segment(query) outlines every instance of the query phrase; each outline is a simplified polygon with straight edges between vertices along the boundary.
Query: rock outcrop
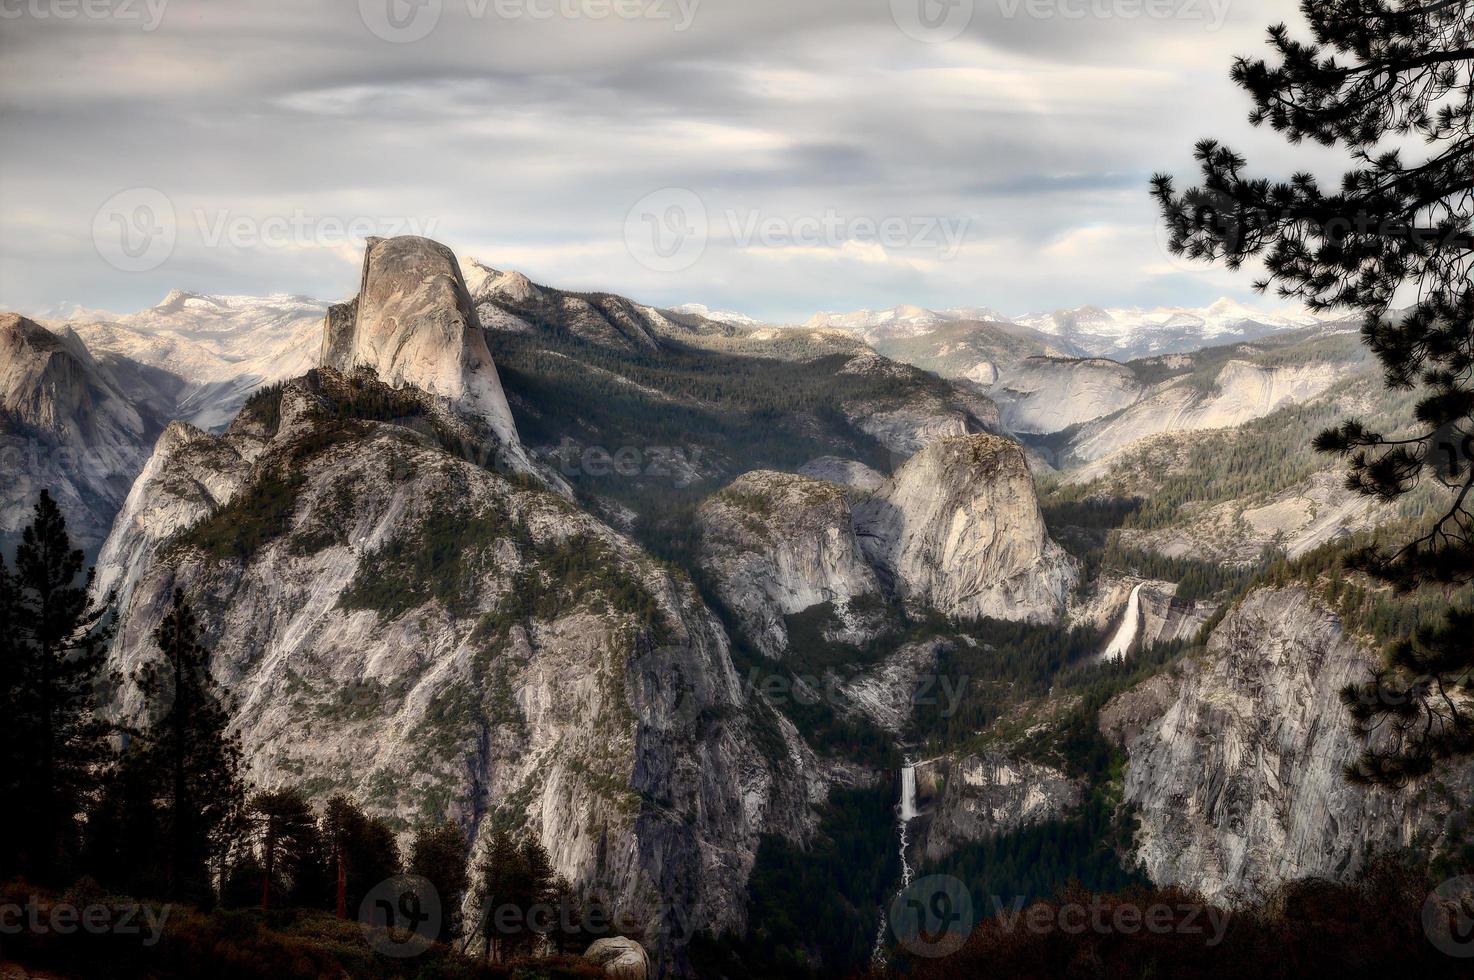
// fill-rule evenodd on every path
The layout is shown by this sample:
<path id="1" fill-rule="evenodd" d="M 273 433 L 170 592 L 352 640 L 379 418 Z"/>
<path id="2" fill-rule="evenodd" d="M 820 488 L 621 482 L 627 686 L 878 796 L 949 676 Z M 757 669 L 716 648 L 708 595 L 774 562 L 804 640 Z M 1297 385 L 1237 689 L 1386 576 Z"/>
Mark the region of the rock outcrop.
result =
<path id="1" fill-rule="evenodd" d="M 1014 441 L 984 434 L 938 439 L 906 462 L 877 493 L 855 507 L 855 526 L 862 547 L 876 565 L 882 580 L 907 601 L 929 605 L 949 615 L 1048 621 L 1058 616 L 1078 574 L 1074 561 L 1047 534 L 1024 453 Z"/>
<path id="2" fill-rule="evenodd" d="M 723 632 L 688 582 L 676 580 L 632 542 L 553 494 L 509 480 L 443 449 L 434 434 L 411 423 L 441 405 L 438 398 L 325 369 L 251 403 L 221 437 L 176 425 L 165 434 L 108 543 L 103 581 L 127 584 L 110 664 L 127 677 L 157 655 L 150 636 L 178 587 L 196 604 L 217 679 L 232 696 L 251 780 L 261 787 L 299 785 L 318 801 L 344 790 L 403 829 L 452 818 L 475 836 L 496 821 L 528 828 L 544 842 L 558 871 L 617 910 L 653 924 L 659 908 L 678 903 L 694 928 L 743 929 L 746 882 L 761 834 L 777 830 L 800 840 L 813 827 L 810 805 L 824 795 L 817 767 L 790 725 L 760 699 L 744 700 Z M 138 692 L 125 687 L 118 711 L 136 711 Z M 394 400 L 396 422 L 375 420 L 375 408 Z"/>
<path id="3" fill-rule="evenodd" d="M 646 980 L 650 972 L 649 956 L 639 944 L 625 937 L 608 937 L 595 940 L 584 954 L 584 958 L 594 965 L 603 969 L 605 975 L 616 980 Z"/>
<path id="4" fill-rule="evenodd" d="M 1158 885 L 1186 887 L 1212 901 L 1240 904 L 1261 901 L 1285 881 L 1315 877 L 1346 880 L 1363 868 L 1368 852 L 1391 851 L 1418 841 L 1431 851 L 1444 832 L 1448 802 L 1424 787 L 1395 791 L 1351 785 L 1342 771 L 1362 751 L 1337 694 L 1345 684 L 1365 682 L 1376 659 L 1346 633 L 1339 618 L 1301 586 L 1255 590 L 1211 634 L 1205 653 L 1117 698 L 1100 713 L 1103 729 L 1123 742 L 1129 755 L 1123 797 L 1140 815 L 1135 854 Z M 1474 774 L 1465 766 L 1438 773 L 1438 780 L 1462 807 L 1474 799 Z"/>
<path id="5" fill-rule="evenodd" d="M 917 765 L 918 794 L 931 811 L 920 844 L 927 861 L 938 861 L 959 847 L 1064 817 L 1079 806 L 1082 796 L 1081 781 L 1054 767 L 1010 756 L 1002 750 L 934 759 Z"/>
<path id="6" fill-rule="evenodd" d="M 1269 366 L 1232 359 L 1214 375 L 1211 387 L 1201 388 L 1186 380 L 1159 385 L 1129 407 L 1116 414 L 1086 424 L 1071 439 L 1070 458 L 1082 462 L 1102 458 L 1138 440 L 1165 432 L 1198 431 L 1239 425 L 1268 414 L 1285 405 L 1302 403 L 1326 391 L 1355 365 L 1327 362 Z"/>
<path id="7" fill-rule="evenodd" d="M 847 487 L 861 495 L 871 493 L 883 486 L 886 478 L 873 468 L 855 460 L 832 456 L 825 456 L 809 461 L 796 471 L 801 475 L 827 481 Z"/>
<path id="8" fill-rule="evenodd" d="M 415 235 L 367 240 L 360 292 L 354 301 L 331 308 L 324 327 L 321 364 L 347 374 L 367 367 L 392 387 L 412 386 L 443 399 L 461 413 L 483 419 L 508 451 L 521 455 L 520 440 L 485 337 L 454 254 L 439 243 Z"/>
<path id="9" fill-rule="evenodd" d="M 0 315 L 0 460 L 4 460 L 5 484 L 0 491 L 0 547 L 8 553 L 19 532 L 32 518 L 32 506 L 42 490 L 49 490 L 67 516 L 73 541 L 91 555 L 101 544 L 163 424 L 144 400 L 129 396 L 126 383 L 94 358 L 71 330 L 55 332 L 14 313 Z"/>
<path id="10" fill-rule="evenodd" d="M 1118 412 L 1142 398 L 1143 387 L 1130 367 L 1115 361 L 1097 358 L 1077 359 L 1046 357 L 1030 357 L 1011 367 L 990 390 L 990 397 L 998 404 L 1003 424 L 1008 430 L 1023 433 L 1052 433 Z"/>
<path id="11" fill-rule="evenodd" d="M 857 643 L 868 636 L 869 617 L 849 608 L 854 599 L 879 596 L 880 586 L 855 537 L 850 504 L 843 487 L 824 480 L 773 471 L 755 471 L 743 475 L 703 503 L 700 510 L 701 562 L 714 579 L 721 599 L 738 618 L 748 636 L 767 656 L 782 656 L 790 643 L 785 617 L 823 603 L 832 603 L 838 627 L 833 639 Z"/>

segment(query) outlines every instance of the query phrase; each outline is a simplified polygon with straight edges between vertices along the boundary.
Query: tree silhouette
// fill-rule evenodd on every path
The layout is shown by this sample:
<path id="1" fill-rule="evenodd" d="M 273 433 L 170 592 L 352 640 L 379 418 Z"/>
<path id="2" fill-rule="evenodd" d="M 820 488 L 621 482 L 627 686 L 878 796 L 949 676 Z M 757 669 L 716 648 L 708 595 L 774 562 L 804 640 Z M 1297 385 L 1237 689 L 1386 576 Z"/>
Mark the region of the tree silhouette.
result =
<path id="1" fill-rule="evenodd" d="M 209 869 L 212 862 L 221 856 L 239 828 L 244 800 L 239 739 L 228 731 L 230 718 L 225 696 L 210 674 L 208 650 L 200 643 L 198 623 L 182 591 L 175 591 L 169 612 L 152 636 L 163 657 L 144 666 L 137 679 L 149 708 L 157 714 L 140 735 L 143 763 L 154 776 L 157 803 L 163 829 L 163 861 L 166 896 L 208 906 L 213 898 Z"/>
<path id="2" fill-rule="evenodd" d="M 1249 259 L 1261 260 L 1268 275 L 1254 285 L 1317 310 L 1346 309 L 1362 315 L 1361 337 L 1380 361 L 1388 387 L 1417 391 L 1416 407 L 1405 431 L 1383 433 L 1351 418 L 1317 436 L 1314 448 L 1346 458 L 1351 491 L 1392 501 L 1422 486 L 1441 487 L 1436 514 L 1426 527 L 1394 548 L 1364 547 L 1349 554 L 1346 565 L 1402 589 L 1466 583 L 1474 577 L 1474 468 L 1470 465 L 1474 416 L 1474 132 L 1474 0 L 1301 0 L 1314 41 L 1296 41 L 1283 23 L 1268 29 L 1277 62 L 1239 57 L 1230 76 L 1252 99 L 1251 123 L 1269 125 L 1296 145 L 1306 140 L 1347 149 L 1353 165 L 1335 189 L 1305 172 L 1281 182 L 1247 176 L 1246 159 L 1212 139 L 1197 144 L 1202 183 L 1178 195 L 1169 176 L 1153 176 L 1153 191 L 1170 231 L 1171 252 L 1238 268 Z M 1397 783 L 1428 772 L 1439 760 L 1474 752 L 1474 721 L 1456 689 L 1469 690 L 1474 645 L 1436 655 L 1394 655 L 1393 673 L 1342 693 L 1367 738 L 1382 730 L 1389 736 L 1347 773 L 1354 780 Z M 1406 671 L 1424 666 L 1438 671 L 1431 685 L 1409 680 Z M 1421 142 L 1418 159 L 1405 159 L 1405 150 Z M 1452 610 L 1443 636 L 1461 621 Z"/>
<path id="3" fill-rule="evenodd" d="M 467 868 L 467 842 L 460 828 L 455 823 L 447 822 L 434 827 L 420 829 L 413 842 L 409 867 L 410 873 L 425 878 L 435 888 L 441 903 L 442 917 L 438 940 L 449 943 L 459 931 L 461 904 L 469 883 Z"/>
<path id="4" fill-rule="evenodd" d="M 368 817 L 355 802 L 341 793 L 328 800 L 322 820 L 323 834 L 336 878 L 334 904 L 338 917 L 356 915 L 365 895 L 379 883 L 400 873 L 400 857 L 397 843 L 392 831 L 381 819 Z"/>
<path id="5" fill-rule="evenodd" d="M 100 765 L 106 757 L 108 727 L 97 714 L 98 687 L 106 680 L 103 663 L 112 625 L 107 611 L 112 599 L 95 609 L 88 600 L 93 571 L 83 572 L 83 552 L 72 548 L 63 515 L 52 497 L 43 489 L 17 551 L 15 575 L 6 579 L 3 615 L 11 619 L 6 631 L 6 718 L 8 747 L 6 820 L 4 851 L 0 855 L 6 873 L 19 872 L 43 881 L 52 880 L 78 851 L 81 815 L 98 794 Z"/>

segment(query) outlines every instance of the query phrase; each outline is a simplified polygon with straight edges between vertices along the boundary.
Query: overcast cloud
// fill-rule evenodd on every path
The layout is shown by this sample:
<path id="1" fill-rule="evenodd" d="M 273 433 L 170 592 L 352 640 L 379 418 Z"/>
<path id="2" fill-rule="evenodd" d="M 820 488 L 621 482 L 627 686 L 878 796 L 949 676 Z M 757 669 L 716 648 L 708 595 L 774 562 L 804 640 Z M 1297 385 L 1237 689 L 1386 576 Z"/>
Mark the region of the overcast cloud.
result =
<path id="1" fill-rule="evenodd" d="M 213 293 L 291 292 L 338 300 L 355 291 L 362 233 L 426 232 L 462 253 L 564 288 L 607 289 L 662 306 L 696 301 L 777 321 L 796 321 L 821 308 L 986 305 L 1011 313 L 1076 305 L 1202 305 L 1224 294 L 1256 304 L 1248 274 L 1191 266 L 1165 255 L 1146 183 L 1155 169 L 1191 177 L 1193 142 L 1212 135 L 1247 153 L 1259 173 L 1340 173 L 1337 153 L 1290 146 L 1246 124 L 1247 103 L 1226 78 L 1233 55 L 1261 51 L 1265 26 L 1298 14 L 1280 0 L 832 0 L 0 0 L 0 308 L 34 312 L 61 302 L 125 311 L 153 304 L 173 287 Z"/>

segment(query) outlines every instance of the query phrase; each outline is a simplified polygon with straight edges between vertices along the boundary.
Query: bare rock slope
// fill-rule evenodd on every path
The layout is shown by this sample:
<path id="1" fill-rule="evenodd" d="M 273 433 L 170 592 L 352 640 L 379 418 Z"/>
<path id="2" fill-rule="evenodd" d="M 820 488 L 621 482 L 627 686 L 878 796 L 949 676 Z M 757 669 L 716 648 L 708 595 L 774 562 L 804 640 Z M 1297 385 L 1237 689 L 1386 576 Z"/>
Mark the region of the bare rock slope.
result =
<path id="1" fill-rule="evenodd" d="M 878 492 L 855 508 L 855 525 L 862 546 L 883 579 L 906 600 L 929 605 L 947 614 L 1047 621 L 1057 617 L 1079 573 L 1073 560 L 1048 536 L 1023 450 L 1011 440 L 985 434 L 938 439 L 907 461 Z"/>
<path id="2" fill-rule="evenodd" d="M 1186 660 L 1175 673 L 1158 675 L 1113 701 L 1101 712 L 1102 727 L 1128 749 L 1124 797 L 1140 814 L 1135 853 L 1157 884 L 1183 886 L 1212 900 L 1238 904 L 1261 901 L 1286 881 L 1314 877 L 1347 879 L 1363 867 L 1367 852 L 1391 851 L 1420 839 L 1435 847 L 1444 831 L 1448 803 L 1425 786 L 1396 791 L 1352 785 L 1342 771 L 1361 752 L 1337 693 L 1345 684 L 1366 681 L 1375 658 L 1346 633 L 1339 618 L 1301 586 L 1254 591 L 1215 628 L 1203 656 Z M 1465 767 L 1438 773 L 1438 779 L 1463 806 L 1474 797 L 1474 775 Z"/>

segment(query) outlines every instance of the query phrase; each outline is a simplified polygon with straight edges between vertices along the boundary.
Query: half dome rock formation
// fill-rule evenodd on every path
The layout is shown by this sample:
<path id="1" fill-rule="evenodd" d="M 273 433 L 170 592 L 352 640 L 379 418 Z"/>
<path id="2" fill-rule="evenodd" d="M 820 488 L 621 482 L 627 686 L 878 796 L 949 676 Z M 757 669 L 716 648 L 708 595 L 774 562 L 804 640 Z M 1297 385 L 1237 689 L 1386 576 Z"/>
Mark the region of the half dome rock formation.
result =
<path id="1" fill-rule="evenodd" d="M 948 615 L 1048 621 L 1058 617 L 1079 573 L 1073 559 L 1048 536 L 1024 452 L 1018 444 L 998 436 L 983 434 L 938 439 L 909 459 L 876 494 L 855 508 L 855 527 L 864 551 L 900 596 L 910 602 L 929 605 Z"/>
<path id="2" fill-rule="evenodd" d="M 439 243 L 415 235 L 384 239 L 370 238 L 366 245 L 361 288 L 355 300 L 331 308 L 325 322 L 321 365 L 348 374 L 361 367 L 371 368 L 381 380 L 394 387 L 413 386 L 448 401 L 459 413 L 484 419 L 509 452 L 521 455 L 520 441 L 500 380 L 454 252 Z"/>
<path id="3" fill-rule="evenodd" d="M 68 516 L 73 539 L 90 554 L 99 547 L 162 425 L 147 404 L 136 405 L 112 370 L 95 360 L 80 339 L 69 328 L 56 333 L 17 313 L 0 315 L 0 455 L 7 479 L 0 493 L 0 545 L 8 550 L 12 539 L 31 518 L 32 505 L 42 490 L 49 490 Z"/>
<path id="4" fill-rule="evenodd" d="M 823 603 L 830 602 L 841 624 L 834 638 L 848 642 L 863 641 L 869 634 L 863 618 L 849 609 L 850 601 L 862 596 L 879 596 L 880 586 L 855 537 L 846 489 L 831 482 L 793 474 L 765 470 L 746 473 L 703 503 L 699 513 L 702 565 L 713 575 L 721 598 L 737 617 L 754 644 L 768 656 L 780 656 L 787 649 L 789 638 L 784 617 Z"/>

